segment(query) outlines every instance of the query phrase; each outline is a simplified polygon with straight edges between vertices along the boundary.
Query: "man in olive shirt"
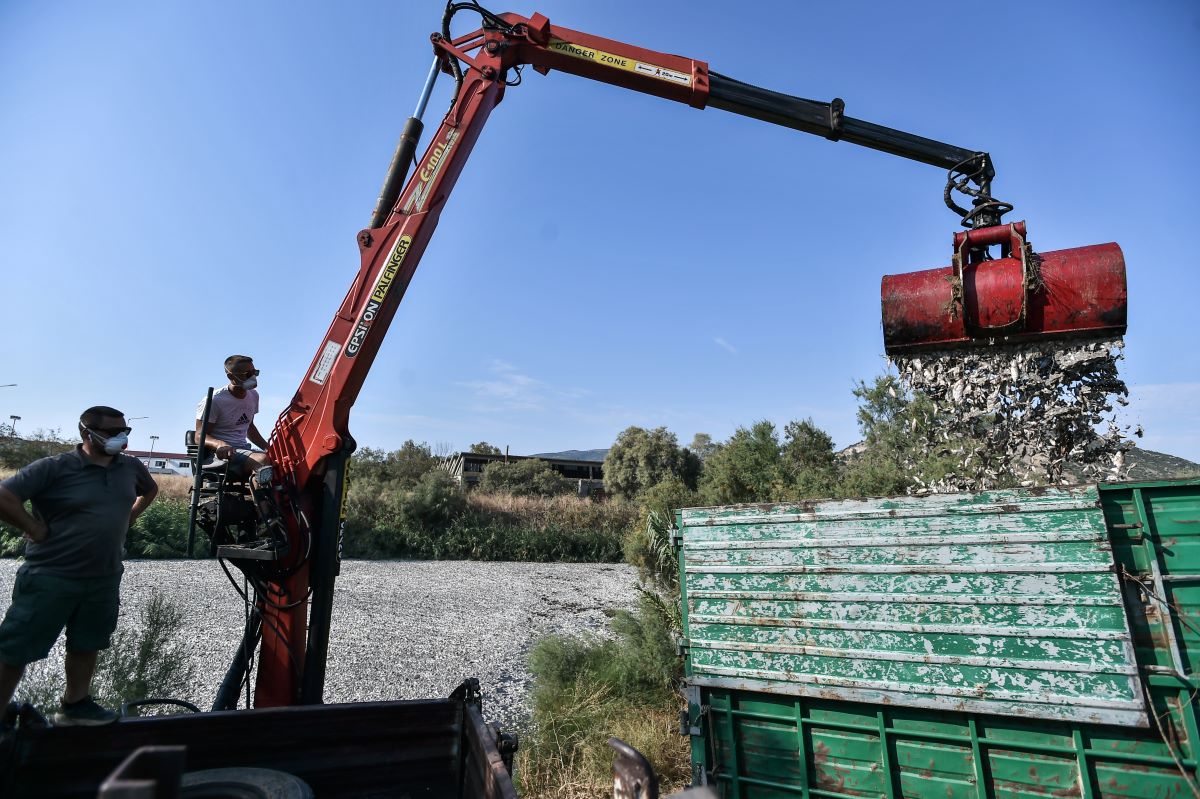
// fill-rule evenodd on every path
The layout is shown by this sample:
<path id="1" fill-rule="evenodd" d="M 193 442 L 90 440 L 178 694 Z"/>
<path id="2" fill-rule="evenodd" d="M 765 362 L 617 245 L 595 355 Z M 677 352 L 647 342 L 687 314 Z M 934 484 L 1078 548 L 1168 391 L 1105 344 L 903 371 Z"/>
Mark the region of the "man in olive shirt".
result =
<path id="1" fill-rule="evenodd" d="M 122 413 L 108 406 L 95 406 L 82 413 L 78 428 L 83 441 L 73 451 L 37 460 L 0 484 L 0 520 L 20 529 L 28 541 L 24 562 L 17 572 L 12 602 L 0 627 L 0 710 L 8 706 L 27 664 L 45 658 L 65 627 L 67 633 L 65 662 L 66 688 L 55 722 L 61 725 L 98 725 L 116 721 L 117 714 L 98 705 L 89 694 L 99 651 L 108 647 L 117 623 L 124 542 L 129 525 L 151 504 L 159 489 L 146 468 L 138 459 L 123 454 L 130 430 Z M 25 500 L 32 504 L 33 515 L 24 510 Z"/>

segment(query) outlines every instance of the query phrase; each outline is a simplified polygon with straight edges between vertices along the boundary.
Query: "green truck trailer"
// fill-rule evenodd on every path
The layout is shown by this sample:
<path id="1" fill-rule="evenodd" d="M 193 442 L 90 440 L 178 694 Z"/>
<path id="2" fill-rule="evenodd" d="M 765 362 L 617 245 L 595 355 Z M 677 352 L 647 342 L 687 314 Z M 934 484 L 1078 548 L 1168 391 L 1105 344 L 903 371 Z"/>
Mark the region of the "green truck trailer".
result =
<path id="1" fill-rule="evenodd" d="M 1200 653 L 1200 479 L 828 502 L 685 509 L 677 515 L 688 707 L 683 727 L 692 740 L 693 783 L 739 799 L 889 797 L 932 799 L 1082 797 L 1200 797 L 1196 781 L 1198 735 L 1193 664 Z"/>

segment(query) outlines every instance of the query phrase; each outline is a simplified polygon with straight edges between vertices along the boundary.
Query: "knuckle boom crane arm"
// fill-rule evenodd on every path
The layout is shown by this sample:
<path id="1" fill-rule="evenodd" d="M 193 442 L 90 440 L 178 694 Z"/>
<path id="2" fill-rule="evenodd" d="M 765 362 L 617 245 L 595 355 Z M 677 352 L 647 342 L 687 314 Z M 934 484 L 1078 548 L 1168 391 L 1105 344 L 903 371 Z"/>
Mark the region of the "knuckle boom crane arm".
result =
<path id="1" fill-rule="evenodd" d="M 292 541 L 291 554 L 269 581 L 274 600 L 257 602 L 263 623 L 255 702 L 259 706 L 318 703 L 322 697 L 334 580 L 338 572 L 346 465 L 356 446 L 348 431 L 349 415 L 389 325 L 433 233 L 446 202 L 489 115 L 526 65 L 543 74 L 558 70 L 700 108 L 713 107 L 839 141 L 845 141 L 946 169 L 951 175 L 945 199 L 968 229 L 956 254 L 957 277 L 969 301 L 976 284 L 974 267 L 988 259 L 986 248 L 1000 243 L 1006 256 L 992 263 L 1018 262 L 1016 284 L 990 288 L 1018 293 L 1022 323 L 1031 317 L 1023 223 L 1000 226 L 1000 217 L 1012 207 L 993 199 L 990 190 L 994 170 L 988 153 L 959 147 L 845 116 L 841 99 L 826 103 L 803 99 L 746 84 L 711 71 L 704 61 L 657 52 L 557 26 L 541 15 L 492 14 L 472 1 L 449 2 L 440 32 L 431 36 L 435 58 L 415 114 L 406 124 L 370 223 L 358 236 L 360 267 L 291 403 L 275 424 L 268 451 L 274 470 L 272 489 Z M 421 117 L 438 73 L 450 73 L 457 84 L 453 102 L 408 181 L 404 182 L 422 131 Z M 481 29 L 453 39 L 449 31 L 450 19 L 463 9 L 482 15 Z M 1084 332 L 1124 330 L 1124 267 L 1120 264 L 1120 320 L 1110 315 Z M 912 337 L 911 343 L 966 341 L 979 334 L 967 318 L 967 328 L 942 339 Z M 884 283 L 885 332 L 890 348 L 907 334 L 888 329 L 888 284 Z M 949 198 L 953 188 L 973 197 L 972 210 L 961 209 Z M 920 286 L 926 295 L 936 289 L 936 280 Z M 928 308 L 945 309 L 938 296 Z M 912 303 L 902 305 L 893 315 L 900 317 Z"/>

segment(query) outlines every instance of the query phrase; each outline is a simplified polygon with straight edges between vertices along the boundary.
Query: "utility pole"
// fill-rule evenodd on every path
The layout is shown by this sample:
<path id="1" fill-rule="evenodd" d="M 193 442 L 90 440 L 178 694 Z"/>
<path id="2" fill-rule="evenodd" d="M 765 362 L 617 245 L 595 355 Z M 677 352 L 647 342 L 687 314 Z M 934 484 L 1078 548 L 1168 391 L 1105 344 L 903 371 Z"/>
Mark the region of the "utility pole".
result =
<path id="1" fill-rule="evenodd" d="M 154 452 L 154 448 L 157 440 L 159 439 L 159 435 L 150 435 L 149 437 L 151 442 L 150 451 L 149 457 L 147 465 L 148 469 L 152 465 L 152 461 Z"/>
<path id="2" fill-rule="evenodd" d="M 16 422 L 19 421 L 22 417 L 15 415 L 10 415 L 11 424 L 10 427 L 10 436 L 15 438 Z"/>
<path id="3" fill-rule="evenodd" d="M 0 384 L 0 387 L 15 387 L 19 384 L 13 383 L 9 384 Z M 15 425 L 14 427 L 14 432 L 9 434 L 15 436 Z M 9 417 L 14 419 L 18 419 L 21 417 Z"/>

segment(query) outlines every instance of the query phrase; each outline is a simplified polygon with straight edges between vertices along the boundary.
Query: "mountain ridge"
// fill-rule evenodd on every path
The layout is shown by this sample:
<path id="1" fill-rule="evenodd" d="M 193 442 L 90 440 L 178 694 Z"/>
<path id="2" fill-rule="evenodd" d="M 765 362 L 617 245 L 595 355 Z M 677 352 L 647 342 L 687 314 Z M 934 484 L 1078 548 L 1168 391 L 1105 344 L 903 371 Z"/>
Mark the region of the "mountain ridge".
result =
<path id="1" fill-rule="evenodd" d="M 1125 479 L 1138 480 L 1174 479 L 1189 477 L 1200 477 L 1200 464 L 1185 458 L 1135 446 L 1127 455 L 1127 475 Z M 583 450 L 568 450 L 550 453 L 539 453 L 530 457 L 600 462 L 604 460 L 610 448 L 598 448 Z M 861 441 L 837 451 L 837 457 L 841 460 L 851 459 L 863 453 L 866 449 L 866 443 Z"/>

